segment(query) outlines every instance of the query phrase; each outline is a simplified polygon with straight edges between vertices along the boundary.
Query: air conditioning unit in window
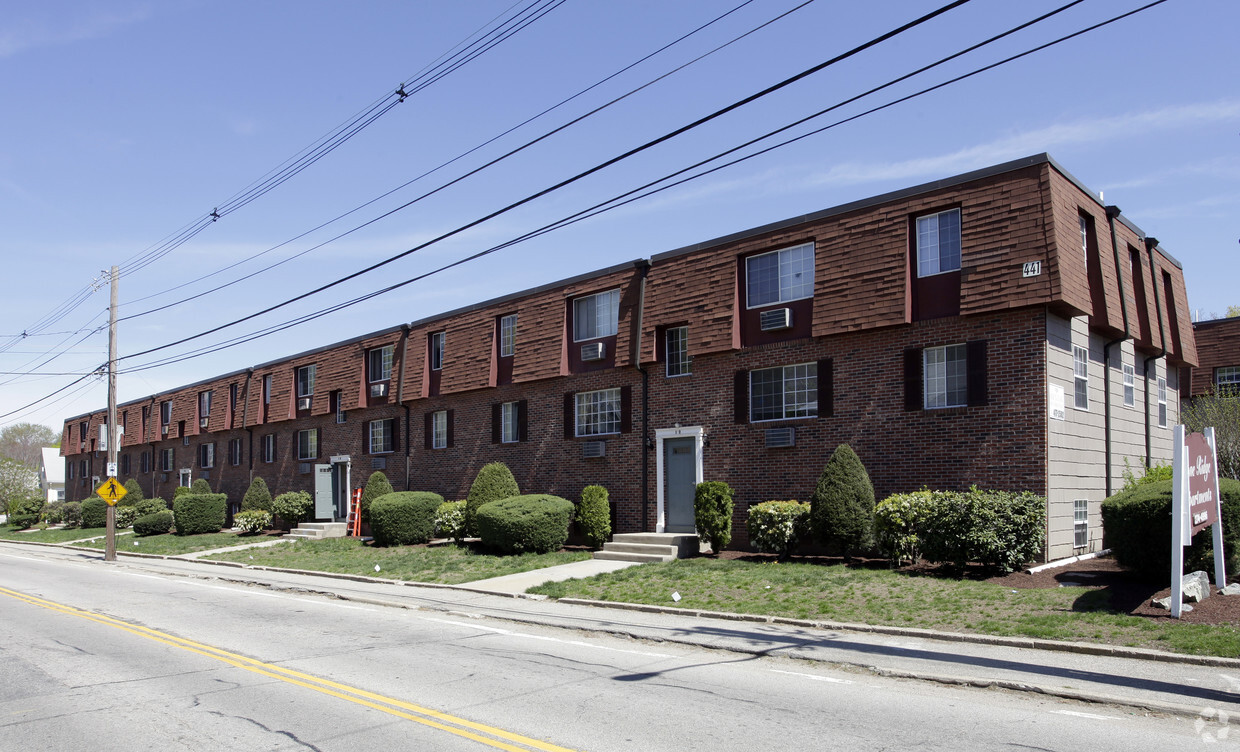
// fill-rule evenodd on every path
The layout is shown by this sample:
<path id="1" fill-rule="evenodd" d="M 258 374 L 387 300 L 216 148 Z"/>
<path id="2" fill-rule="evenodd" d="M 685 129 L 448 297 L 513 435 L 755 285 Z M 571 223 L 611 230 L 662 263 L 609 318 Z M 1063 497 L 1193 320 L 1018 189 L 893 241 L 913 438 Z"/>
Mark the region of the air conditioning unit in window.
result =
<path id="1" fill-rule="evenodd" d="M 199 419 L 199 426 L 201 430 L 207 430 L 209 426 L 209 417 L 204 417 Z"/>
<path id="2" fill-rule="evenodd" d="M 768 448 L 783 448 L 795 446 L 795 429 L 791 427 L 768 429 L 765 432 L 765 446 Z"/>
<path id="3" fill-rule="evenodd" d="M 372 459 L 372 470 L 387 470 L 387 457 L 376 457 Z"/>
<path id="4" fill-rule="evenodd" d="M 595 458 L 604 457 L 606 453 L 606 441 L 588 441 L 583 444 L 583 458 Z"/>
<path id="5" fill-rule="evenodd" d="M 581 361 L 595 361 L 602 360 L 605 356 L 606 352 L 605 343 L 599 342 L 583 345 L 581 348 Z"/>
<path id="6" fill-rule="evenodd" d="M 161 435 L 166 436 L 168 436 L 167 435 L 169 431 L 169 426 L 167 425 L 162 425 L 161 428 Z"/>
<path id="7" fill-rule="evenodd" d="M 298 470 L 299 474 L 310 474 L 313 470 L 313 463 L 303 462 L 298 464 Z"/>
<path id="8" fill-rule="evenodd" d="M 370 397 L 386 397 L 388 393 L 388 383 L 384 382 L 385 383 L 379 383 L 371 384 L 370 389 Z"/>
<path id="9" fill-rule="evenodd" d="M 790 308 L 781 308 L 762 311 L 760 314 L 760 331 L 772 331 L 786 329 L 792 327 L 792 313 Z"/>
<path id="10" fill-rule="evenodd" d="M 300 397 L 297 402 L 297 410 L 309 410 L 311 407 L 311 397 Z"/>

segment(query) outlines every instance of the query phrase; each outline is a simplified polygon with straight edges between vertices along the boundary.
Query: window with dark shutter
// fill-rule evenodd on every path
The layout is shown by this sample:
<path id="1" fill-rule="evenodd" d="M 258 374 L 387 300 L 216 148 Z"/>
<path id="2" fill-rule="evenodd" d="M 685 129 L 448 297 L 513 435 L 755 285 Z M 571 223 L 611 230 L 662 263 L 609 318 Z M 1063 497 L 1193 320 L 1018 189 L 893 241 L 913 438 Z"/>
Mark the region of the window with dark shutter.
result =
<path id="1" fill-rule="evenodd" d="M 632 390 L 631 386 L 622 386 L 620 392 L 621 412 L 620 433 L 627 433 L 632 431 Z"/>
<path id="2" fill-rule="evenodd" d="M 987 340 L 967 342 L 967 405 L 972 406 L 981 406 L 988 405 L 987 360 Z"/>
<path id="3" fill-rule="evenodd" d="M 575 396 L 573 392 L 569 392 L 564 394 L 563 415 L 563 430 L 565 439 L 571 439 L 575 437 Z"/>
<path id="4" fill-rule="evenodd" d="M 503 403 L 496 403 L 491 405 L 491 443 L 496 444 L 501 442 Z"/>
<path id="5" fill-rule="evenodd" d="M 524 442 L 528 440 L 528 403 L 525 399 L 518 401 L 518 437 L 519 441 Z"/>
<path id="6" fill-rule="evenodd" d="M 747 423 L 749 418 L 749 386 L 748 371 L 735 371 L 734 378 L 734 422 L 738 424 Z"/>
<path id="7" fill-rule="evenodd" d="M 903 367 L 904 375 L 904 409 L 910 411 L 923 409 L 923 392 L 922 371 L 923 365 L 922 352 L 921 348 L 910 348 L 905 350 L 903 355 L 904 361 Z"/>
<path id="8" fill-rule="evenodd" d="M 818 417 L 832 417 L 834 413 L 833 392 L 833 360 L 828 358 L 817 361 L 817 403 Z"/>

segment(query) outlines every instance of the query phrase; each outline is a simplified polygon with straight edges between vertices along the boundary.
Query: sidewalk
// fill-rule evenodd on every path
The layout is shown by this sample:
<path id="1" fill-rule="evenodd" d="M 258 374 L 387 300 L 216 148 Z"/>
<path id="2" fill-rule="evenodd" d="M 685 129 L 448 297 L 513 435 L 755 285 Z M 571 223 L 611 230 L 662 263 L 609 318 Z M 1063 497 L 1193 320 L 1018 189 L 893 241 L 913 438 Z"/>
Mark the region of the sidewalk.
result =
<path id="1" fill-rule="evenodd" d="M 445 612 L 468 618 L 491 619 L 763 656 L 777 656 L 846 666 L 884 676 L 968 686 L 1029 692 L 1089 703 L 1110 704 L 1133 711 L 1153 711 L 1195 718 L 1204 712 L 1240 713 L 1240 659 L 1190 656 L 1111 646 L 956 634 L 904 628 L 836 624 L 629 604 L 603 603 L 566 599 L 557 601 L 513 592 L 539 582 L 588 575 L 599 565 L 614 563 L 588 561 L 456 586 L 417 584 L 361 576 L 282 570 L 223 562 L 197 561 L 189 557 L 140 557 L 123 554 L 115 565 L 172 575 L 267 587 L 390 607 Z"/>

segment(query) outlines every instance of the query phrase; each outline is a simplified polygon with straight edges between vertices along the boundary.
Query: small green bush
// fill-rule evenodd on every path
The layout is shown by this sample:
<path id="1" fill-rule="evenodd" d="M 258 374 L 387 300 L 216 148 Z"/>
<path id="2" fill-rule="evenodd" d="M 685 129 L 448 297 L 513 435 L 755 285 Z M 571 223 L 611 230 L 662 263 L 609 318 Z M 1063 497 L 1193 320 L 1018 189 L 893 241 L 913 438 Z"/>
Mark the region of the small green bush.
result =
<path id="1" fill-rule="evenodd" d="M 601 548 L 608 540 L 611 534 L 610 509 L 607 490 L 601 485 L 589 485 L 583 489 L 580 507 L 577 516 L 581 530 L 588 544 L 593 548 Z"/>
<path id="2" fill-rule="evenodd" d="M 280 517 L 286 523 L 292 527 L 313 518 L 314 508 L 313 500 L 309 493 L 304 491 L 295 491 L 277 495 L 272 502 L 272 513 Z"/>
<path id="3" fill-rule="evenodd" d="M 254 477 L 243 497 L 241 504 L 241 511 L 261 510 L 271 512 L 272 508 L 272 496 L 266 483 L 262 477 Z"/>
<path id="4" fill-rule="evenodd" d="M 1118 562 L 1157 582 L 1169 582 L 1171 566 L 1171 509 L 1173 480 L 1165 480 L 1140 485 L 1104 500 L 1101 507 L 1106 543 Z M 1225 556 L 1228 571 L 1234 572 L 1240 563 L 1240 482 L 1222 477 L 1220 485 Z M 1191 546 L 1185 550 L 1185 571 L 1201 570 L 1213 574 L 1213 545 L 1211 529 L 1207 528 L 1194 535 Z"/>
<path id="5" fill-rule="evenodd" d="M 174 506 L 177 499 L 184 495 L 193 493 L 191 487 L 178 486 L 174 488 L 173 497 Z"/>
<path id="6" fill-rule="evenodd" d="M 463 500 L 458 501 L 446 501 L 441 504 L 435 513 L 434 526 L 436 536 L 450 538 L 459 544 L 467 535 L 465 523 L 465 511 L 467 502 Z"/>
<path id="7" fill-rule="evenodd" d="M 694 507 L 696 528 L 700 537 L 708 543 L 713 553 L 717 555 L 731 542 L 733 508 L 734 510 L 733 489 L 726 483 L 722 482 L 708 481 L 697 485 L 695 491 Z"/>
<path id="8" fill-rule="evenodd" d="M 120 502 L 128 506 L 134 506 L 145 498 L 141 486 L 136 478 L 130 478 L 124 483 L 124 487 L 127 491 L 126 495 Z"/>
<path id="9" fill-rule="evenodd" d="M 167 503 L 159 497 L 150 499 L 143 499 L 134 506 L 139 517 L 155 513 L 161 511 L 169 511 Z"/>
<path id="10" fill-rule="evenodd" d="M 1009 572 L 1034 559 L 1042 549 L 1045 538 L 1045 499 L 1028 492 L 1018 493 L 982 490 L 975 487 L 966 492 L 931 492 L 919 535 L 922 557 L 933 562 L 947 563 L 961 570 L 967 562 L 977 562 L 1000 571 Z"/>
<path id="11" fill-rule="evenodd" d="M 81 511 L 82 527 L 87 529 L 102 528 L 106 527 L 107 511 L 107 503 L 101 498 L 94 497 L 84 500 L 81 504 Z"/>
<path id="12" fill-rule="evenodd" d="M 371 505 L 371 528 L 375 546 L 409 545 L 428 542 L 433 535 L 436 512 L 444 502 L 443 497 L 436 493 L 407 491 L 390 493 L 376 498 Z"/>
<path id="13" fill-rule="evenodd" d="M 891 495 L 877 504 L 875 510 L 875 534 L 878 547 L 890 559 L 893 566 L 900 566 L 903 562 L 916 563 L 921 557 L 919 533 L 922 529 L 927 508 L 930 503 L 931 491 L 923 490 L 911 493 Z"/>
<path id="14" fill-rule="evenodd" d="M 177 536 L 193 535 L 218 532 L 224 527 L 227 511 L 227 494 L 183 494 L 174 500 L 174 514 Z"/>
<path id="15" fill-rule="evenodd" d="M 118 504 L 115 509 L 115 529 L 119 530 L 127 528 L 131 526 L 137 517 L 137 510 L 135 506 L 123 506 Z"/>
<path id="16" fill-rule="evenodd" d="M 568 526 L 572 520 L 574 505 L 569 501 L 560 497 L 544 494 L 513 496 L 484 504 L 476 510 L 475 519 L 483 545 L 503 553 L 516 554 L 528 552 L 545 553 L 556 551 L 564 545 L 568 535 Z"/>
<path id="17" fill-rule="evenodd" d="M 747 525 L 751 542 L 759 552 L 778 554 L 781 559 L 788 558 L 801 540 L 809 531 L 810 509 L 809 503 L 792 500 L 784 501 L 775 500 L 760 503 L 749 508 Z"/>
<path id="18" fill-rule="evenodd" d="M 1129 491 L 1140 485 L 1173 479 L 1173 469 L 1170 463 L 1165 464 L 1157 463 L 1151 466 L 1142 464 L 1143 473 L 1139 478 L 1132 469 L 1130 464 L 1129 457 L 1123 457 L 1124 469 L 1121 473 L 1125 483 L 1120 491 Z"/>
<path id="19" fill-rule="evenodd" d="M 15 497 L 10 500 L 8 506 L 8 524 L 20 529 L 31 527 L 39 522 L 46 502 L 44 498 L 31 494 Z"/>
<path id="20" fill-rule="evenodd" d="M 208 481 L 202 478 L 198 478 L 193 481 L 190 488 L 190 493 L 197 495 L 210 494 L 212 490 Z"/>
<path id="21" fill-rule="evenodd" d="M 161 511 L 137 517 L 133 523 L 134 535 L 139 536 L 146 536 L 164 534 L 168 533 L 174 522 L 174 513 L 166 508 Z"/>
<path id="22" fill-rule="evenodd" d="M 369 477 L 360 501 L 360 510 L 361 520 L 366 523 L 371 523 L 370 508 L 376 498 L 395 492 L 385 474 L 380 471 L 374 471 Z"/>
<path id="23" fill-rule="evenodd" d="M 864 549 L 872 545 L 875 498 L 872 484 L 862 462 L 849 445 L 841 444 L 836 449 L 822 471 L 810 501 L 813 532 L 818 540 L 825 546 L 836 545 L 846 557 L 858 549 Z"/>
<path id="24" fill-rule="evenodd" d="M 62 523 L 66 529 L 71 529 L 80 528 L 82 524 L 81 502 L 65 502 L 61 511 L 62 515 Z"/>
<path id="25" fill-rule="evenodd" d="M 245 534 L 254 534 L 261 533 L 271 525 L 273 517 L 270 512 L 260 509 L 251 509 L 237 513 L 234 517 L 234 525 Z"/>
<path id="26" fill-rule="evenodd" d="M 48 502 L 42 511 L 42 518 L 43 522 L 49 525 L 61 524 L 64 520 L 64 514 L 63 509 L 68 502 L 59 501 L 57 502 Z"/>
<path id="27" fill-rule="evenodd" d="M 466 518 L 466 526 L 470 536 L 480 536 L 480 531 L 476 523 L 477 510 L 484 504 L 519 495 L 520 490 L 515 478 L 507 466 L 501 462 L 493 462 L 483 466 L 477 475 L 467 495 Z"/>

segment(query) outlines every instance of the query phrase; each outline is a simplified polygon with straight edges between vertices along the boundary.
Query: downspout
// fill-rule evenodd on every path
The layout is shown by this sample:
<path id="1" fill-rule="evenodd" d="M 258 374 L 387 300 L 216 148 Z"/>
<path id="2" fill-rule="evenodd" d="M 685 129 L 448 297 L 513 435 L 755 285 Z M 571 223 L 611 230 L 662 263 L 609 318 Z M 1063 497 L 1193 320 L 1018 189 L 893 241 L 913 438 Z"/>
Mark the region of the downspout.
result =
<path id="1" fill-rule="evenodd" d="M 243 427 L 246 431 L 248 435 L 248 470 L 249 480 L 252 484 L 254 475 L 253 470 L 253 428 L 249 425 L 248 419 L 249 391 L 254 369 L 248 368 L 246 374 L 246 379 L 243 391 Z"/>
<path id="2" fill-rule="evenodd" d="M 644 303 L 647 277 L 650 265 L 649 261 L 643 259 L 639 264 L 640 273 L 636 319 L 636 335 L 633 339 L 632 352 L 632 360 L 635 368 L 642 375 L 641 462 L 641 508 L 642 532 L 649 532 L 649 453 L 648 439 L 649 400 L 649 372 L 641 366 L 641 349 L 644 321 Z"/>
<path id="3" fill-rule="evenodd" d="M 405 413 L 405 463 L 406 491 L 412 490 L 411 481 L 411 409 L 404 399 L 404 392 L 408 360 L 408 344 L 410 328 L 409 324 L 401 324 L 402 347 L 400 376 L 398 381 L 397 396 L 398 403 L 402 405 Z"/>
<path id="4" fill-rule="evenodd" d="M 1158 293 L 1158 279 L 1153 257 L 1153 250 L 1158 244 L 1157 238 L 1147 237 L 1144 242 L 1149 256 L 1148 262 L 1155 300 L 1155 304 L 1158 320 L 1160 339 L 1160 346 L 1158 354 L 1145 358 L 1143 366 L 1143 376 L 1146 382 L 1145 395 L 1145 465 L 1148 469 L 1152 464 L 1151 431 L 1149 401 L 1149 377 L 1150 363 L 1166 355 L 1166 333 L 1164 328 L 1161 296 Z"/>
<path id="5" fill-rule="evenodd" d="M 156 403 L 156 396 L 152 395 L 150 398 L 150 403 L 147 413 L 147 424 L 145 428 L 150 439 L 148 443 L 150 447 L 150 463 L 149 467 L 151 474 L 151 494 L 150 499 L 159 498 L 157 491 L 157 484 L 155 471 L 156 451 L 156 442 L 154 439 L 154 433 L 151 429 L 151 424 L 155 416 L 154 407 Z M 144 439 L 149 438 L 145 434 Z"/>
<path id="6" fill-rule="evenodd" d="M 1113 494 L 1112 436 L 1111 375 L 1110 369 L 1111 361 L 1110 351 L 1112 347 L 1129 339 L 1129 322 L 1126 298 L 1122 275 L 1117 233 L 1115 222 L 1121 212 L 1117 206 L 1112 205 L 1105 208 L 1110 230 L 1115 267 L 1120 298 L 1124 336 L 1108 342 L 1104 345 L 1104 419 L 1105 494 L 1108 498 Z"/>

